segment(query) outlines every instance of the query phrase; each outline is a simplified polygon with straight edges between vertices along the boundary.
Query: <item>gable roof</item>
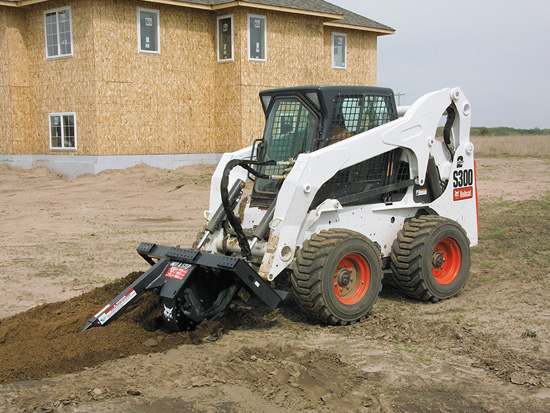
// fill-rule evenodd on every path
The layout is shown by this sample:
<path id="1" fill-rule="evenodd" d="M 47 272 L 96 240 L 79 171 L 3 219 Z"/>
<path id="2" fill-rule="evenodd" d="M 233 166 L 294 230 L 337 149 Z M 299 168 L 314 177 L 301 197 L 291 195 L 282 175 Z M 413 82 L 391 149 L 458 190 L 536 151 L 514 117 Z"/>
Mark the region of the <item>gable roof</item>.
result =
<path id="1" fill-rule="evenodd" d="M 208 10 L 216 10 L 234 7 L 252 7 L 304 14 L 311 14 L 323 17 L 329 20 L 324 24 L 329 26 L 361 30 L 373 31 L 380 35 L 395 33 L 395 29 L 345 9 L 323 0 L 148 0 L 149 2 L 176 5 L 203 9 Z M 0 0 L 0 5 L 22 7 L 33 4 L 48 1 L 46 0 Z"/>

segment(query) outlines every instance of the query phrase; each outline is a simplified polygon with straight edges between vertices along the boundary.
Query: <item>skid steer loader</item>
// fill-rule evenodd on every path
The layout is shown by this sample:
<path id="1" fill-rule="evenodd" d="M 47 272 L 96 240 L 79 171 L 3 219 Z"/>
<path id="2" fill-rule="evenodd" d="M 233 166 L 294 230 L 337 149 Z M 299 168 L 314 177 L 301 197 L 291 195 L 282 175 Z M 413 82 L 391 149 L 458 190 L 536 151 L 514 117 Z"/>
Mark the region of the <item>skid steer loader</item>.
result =
<path id="1" fill-rule="evenodd" d="M 477 198 L 473 145 L 469 140 L 471 106 L 459 88 L 445 89 L 427 94 L 405 110 L 396 107 L 393 91 L 385 88 L 344 86 L 310 86 L 261 91 L 260 98 L 266 118 L 264 134 L 249 147 L 223 156 L 212 177 L 207 224 L 193 248 L 172 247 L 143 242 L 136 250 L 152 266 L 93 317 L 81 330 L 106 324 L 141 292 L 154 289 L 159 292 L 165 328 L 175 331 L 190 329 L 203 320 L 223 316 L 236 295 L 255 294 L 273 310 L 290 291 L 306 314 L 323 323 L 348 324 L 365 318 L 378 298 L 384 274 L 406 295 L 423 301 L 436 301 L 457 295 L 467 282 L 470 265 L 470 246 L 477 245 Z M 437 124 L 446 117 L 442 138 L 436 138 Z M 246 181 L 252 181 L 248 196 L 242 195 Z"/>

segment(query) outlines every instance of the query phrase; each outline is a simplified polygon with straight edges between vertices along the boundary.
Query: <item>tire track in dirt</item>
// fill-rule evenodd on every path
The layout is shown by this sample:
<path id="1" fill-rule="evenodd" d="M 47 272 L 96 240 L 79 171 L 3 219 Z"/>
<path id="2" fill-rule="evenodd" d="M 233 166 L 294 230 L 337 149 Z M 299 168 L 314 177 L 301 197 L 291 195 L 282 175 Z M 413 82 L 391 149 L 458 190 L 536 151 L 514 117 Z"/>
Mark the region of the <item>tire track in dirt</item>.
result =
<path id="1" fill-rule="evenodd" d="M 543 354 L 537 354 L 527 350 L 523 352 L 511 348 L 491 334 L 479 331 L 465 325 L 456 324 L 448 321 L 430 320 L 390 314 L 378 314 L 369 318 L 367 323 L 341 327 L 337 331 L 332 327 L 326 327 L 337 335 L 345 332 L 346 336 L 355 337 L 359 336 L 399 343 L 411 343 L 431 348 L 436 344 L 437 349 L 454 355 L 463 356 L 472 360 L 472 367 L 486 370 L 507 383 L 537 387 L 550 388 L 550 358 Z"/>

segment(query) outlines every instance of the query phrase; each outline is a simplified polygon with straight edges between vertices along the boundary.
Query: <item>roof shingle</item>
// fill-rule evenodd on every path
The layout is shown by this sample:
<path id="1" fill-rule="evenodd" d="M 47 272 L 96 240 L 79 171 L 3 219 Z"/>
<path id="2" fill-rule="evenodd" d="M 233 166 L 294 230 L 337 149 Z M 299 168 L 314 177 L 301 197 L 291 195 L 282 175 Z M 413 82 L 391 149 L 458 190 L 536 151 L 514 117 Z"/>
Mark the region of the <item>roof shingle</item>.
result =
<path id="1" fill-rule="evenodd" d="M 390 27 L 358 14 L 354 13 L 350 11 L 323 0 L 239 0 L 245 3 L 279 7 L 330 14 L 343 15 L 343 19 L 334 22 L 354 26 L 378 29 L 386 31 L 395 31 Z M 183 2 L 214 6 L 226 4 L 234 2 L 236 0 L 180 0 Z"/>
<path id="2" fill-rule="evenodd" d="M 323 0 L 237 0 L 243 3 L 286 8 L 313 12 L 337 15 L 342 15 L 343 19 L 334 21 L 333 23 L 339 23 L 347 25 L 393 32 L 395 30 L 390 27 L 345 9 Z M 203 5 L 204 6 L 216 6 L 235 2 L 236 0 L 176 0 L 183 3 Z M 21 3 L 22 0 L 2 0 L 2 1 L 14 3 Z"/>

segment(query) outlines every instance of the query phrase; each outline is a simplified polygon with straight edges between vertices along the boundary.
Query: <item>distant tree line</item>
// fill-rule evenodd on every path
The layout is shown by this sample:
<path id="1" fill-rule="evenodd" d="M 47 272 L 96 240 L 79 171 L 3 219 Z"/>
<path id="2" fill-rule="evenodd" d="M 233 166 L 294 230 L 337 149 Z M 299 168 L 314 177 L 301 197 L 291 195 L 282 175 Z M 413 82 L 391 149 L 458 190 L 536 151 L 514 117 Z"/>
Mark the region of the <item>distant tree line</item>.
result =
<path id="1" fill-rule="evenodd" d="M 470 136 L 500 136 L 523 135 L 550 135 L 550 129 L 541 129 L 537 127 L 532 129 L 519 129 L 508 127 L 495 127 L 491 128 L 483 127 L 470 127 Z M 437 131 L 437 136 L 443 136 L 443 127 L 439 127 Z"/>

